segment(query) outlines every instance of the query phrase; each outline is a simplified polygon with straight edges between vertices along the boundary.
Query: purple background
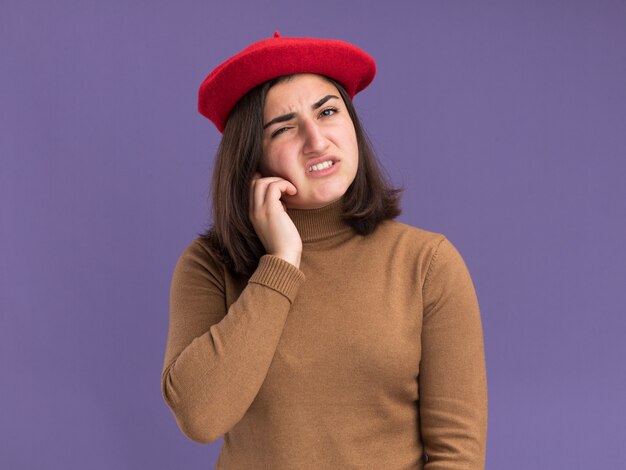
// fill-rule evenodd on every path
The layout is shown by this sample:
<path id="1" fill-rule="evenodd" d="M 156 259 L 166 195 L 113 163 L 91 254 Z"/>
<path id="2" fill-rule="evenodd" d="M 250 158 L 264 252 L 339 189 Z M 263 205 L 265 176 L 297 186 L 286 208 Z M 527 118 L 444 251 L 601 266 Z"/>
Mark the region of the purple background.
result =
<path id="1" fill-rule="evenodd" d="M 310 2 L 48 2 L 4 1 L 0 18 L 0 255 L 0 352 L 1 364 L 0 467 L 8 469 L 212 469 L 223 439 L 205 447 L 183 437 L 161 396 L 160 379 L 167 330 L 169 283 L 177 256 L 208 223 L 209 178 L 220 135 L 197 111 L 197 86 L 214 66 L 251 43 L 280 31 L 283 36 L 312 36 L 350 40 L 372 54 L 379 64 L 376 80 L 354 100 L 381 159 L 395 185 L 406 185 L 401 222 L 446 234 L 462 253 L 476 285 L 483 320 L 489 389 L 488 469 L 562 469 L 619 468 L 626 459 L 625 441 L 626 216 L 626 1 Z"/>

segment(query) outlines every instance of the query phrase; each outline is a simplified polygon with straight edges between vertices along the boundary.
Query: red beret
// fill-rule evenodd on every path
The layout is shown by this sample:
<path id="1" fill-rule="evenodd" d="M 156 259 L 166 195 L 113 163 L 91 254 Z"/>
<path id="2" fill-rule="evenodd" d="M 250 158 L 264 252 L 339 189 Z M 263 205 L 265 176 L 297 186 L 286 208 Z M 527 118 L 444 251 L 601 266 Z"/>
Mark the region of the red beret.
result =
<path id="1" fill-rule="evenodd" d="M 200 87 L 198 107 L 199 112 L 213 122 L 219 131 L 223 133 L 230 111 L 241 97 L 256 86 L 268 80 L 284 75 L 309 72 L 327 76 L 342 84 L 351 98 L 370 84 L 376 74 L 376 65 L 374 59 L 361 49 L 347 42 L 338 40 L 309 38 L 291 38 L 281 37 L 277 31 L 273 37 L 253 43 L 215 68 L 203 81 Z"/>

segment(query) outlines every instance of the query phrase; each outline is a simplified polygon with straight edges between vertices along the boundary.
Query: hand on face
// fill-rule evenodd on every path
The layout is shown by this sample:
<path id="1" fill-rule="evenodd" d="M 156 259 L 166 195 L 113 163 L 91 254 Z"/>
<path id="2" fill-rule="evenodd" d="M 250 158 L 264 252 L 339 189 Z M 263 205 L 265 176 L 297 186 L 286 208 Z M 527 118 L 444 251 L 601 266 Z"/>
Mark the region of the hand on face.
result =
<path id="1" fill-rule="evenodd" d="M 286 179 L 274 176 L 264 177 L 257 171 L 253 176 L 250 184 L 249 207 L 249 217 L 255 231 L 268 253 L 280 257 L 299 268 L 302 246 L 301 238 L 293 222 L 286 211 L 286 205 L 281 199 L 283 193 L 294 195 L 298 192 L 296 187 Z"/>

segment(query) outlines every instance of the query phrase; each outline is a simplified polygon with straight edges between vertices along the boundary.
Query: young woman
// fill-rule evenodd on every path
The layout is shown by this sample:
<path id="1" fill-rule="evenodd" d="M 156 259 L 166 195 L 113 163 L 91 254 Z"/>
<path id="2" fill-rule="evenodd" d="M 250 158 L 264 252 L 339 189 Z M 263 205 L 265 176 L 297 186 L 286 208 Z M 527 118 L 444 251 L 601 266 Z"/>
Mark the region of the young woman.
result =
<path id="1" fill-rule="evenodd" d="M 186 437 L 204 444 L 225 436 L 216 469 L 336 469 L 359 468 L 394 469 L 484 469 L 487 426 L 487 386 L 481 319 L 474 286 L 461 255 L 445 235 L 397 222 L 400 189 L 392 188 L 374 156 L 351 100 L 375 78 L 375 62 L 366 52 L 344 41 L 306 38 L 284 38 L 276 34 L 239 52 L 210 73 L 200 87 L 199 110 L 223 133 L 212 180 L 213 226 L 185 248 L 174 269 L 170 294 L 170 321 L 161 383 L 163 396 Z"/>

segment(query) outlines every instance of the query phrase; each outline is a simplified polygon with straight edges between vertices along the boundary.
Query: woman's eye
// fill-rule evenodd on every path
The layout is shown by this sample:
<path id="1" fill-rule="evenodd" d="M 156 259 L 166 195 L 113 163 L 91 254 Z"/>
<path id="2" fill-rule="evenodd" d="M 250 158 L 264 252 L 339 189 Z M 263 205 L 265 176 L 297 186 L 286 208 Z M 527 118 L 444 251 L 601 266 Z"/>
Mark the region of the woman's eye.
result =
<path id="1" fill-rule="evenodd" d="M 272 138 L 280 134 L 286 130 L 288 129 L 288 127 L 284 127 L 279 129 L 278 129 L 271 134 L 271 136 Z"/>
<path id="2" fill-rule="evenodd" d="M 337 109 L 332 107 L 331 108 L 327 108 L 323 110 L 320 114 L 324 116 L 329 116 L 337 112 Z"/>

